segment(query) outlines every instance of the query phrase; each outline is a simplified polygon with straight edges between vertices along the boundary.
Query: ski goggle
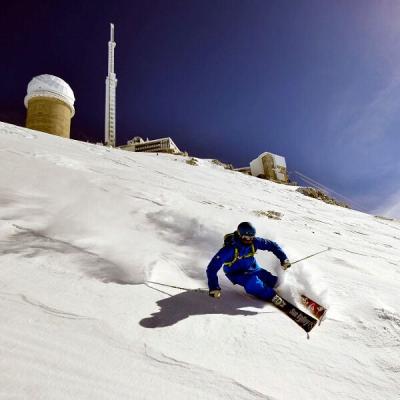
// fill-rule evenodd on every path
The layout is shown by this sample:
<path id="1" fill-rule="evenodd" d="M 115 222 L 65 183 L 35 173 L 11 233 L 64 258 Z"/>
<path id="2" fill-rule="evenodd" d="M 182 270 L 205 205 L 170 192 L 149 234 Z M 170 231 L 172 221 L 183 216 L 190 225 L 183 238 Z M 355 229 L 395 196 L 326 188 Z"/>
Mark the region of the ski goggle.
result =
<path id="1" fill-rule="evenodd" d="M 250 242 L 254 240 L 254 236 L 252 235 L 242 235 L 240 236 L 243 241 Z"/>

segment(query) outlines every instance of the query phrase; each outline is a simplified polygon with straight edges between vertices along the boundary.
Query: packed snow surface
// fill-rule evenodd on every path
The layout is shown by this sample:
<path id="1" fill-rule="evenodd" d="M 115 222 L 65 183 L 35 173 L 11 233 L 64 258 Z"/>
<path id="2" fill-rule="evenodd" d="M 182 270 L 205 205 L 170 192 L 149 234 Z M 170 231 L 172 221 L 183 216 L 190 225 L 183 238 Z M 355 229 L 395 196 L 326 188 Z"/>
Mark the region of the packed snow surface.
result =
<path id="1" fill-rule="evenodd" d="M 400 393 L 400 223 L 327 204 L 295 192 L 296 187 L 280 185 L 224 169 L 210 160 L 198 160 L 198 165 L 190 165 L 183 156 L 129 152 L 60 138 L 0 122 L 0 399 L 173 399 L 252 399 L 289 400 L 329 399 L 396 400 Z M 206 288 L 205 267 L 222 244 L 224 234 L 234 231 L 238 222 L 252 221 L 261 236 L 278 242 L 293 261 L 325 249 L 330 250 L 296 264 L 285 273 L 272 253 L 258 252 L 259 263 L 280 276 L 282 295 L 298 304 L 298 295 L 303 292 L 328 307 L 327 319 L 310 333 L 310 340 L 297 325 L 273 306 L 245 295 L 242 288 L 231 284 L 220 270 L 222 299 L 211 299 L 206 292 L 182 290 L 149 282 L 155 282 L 187 288 Z M 280 219 L 267 218 L 272 212 L 281 213 Z"/>

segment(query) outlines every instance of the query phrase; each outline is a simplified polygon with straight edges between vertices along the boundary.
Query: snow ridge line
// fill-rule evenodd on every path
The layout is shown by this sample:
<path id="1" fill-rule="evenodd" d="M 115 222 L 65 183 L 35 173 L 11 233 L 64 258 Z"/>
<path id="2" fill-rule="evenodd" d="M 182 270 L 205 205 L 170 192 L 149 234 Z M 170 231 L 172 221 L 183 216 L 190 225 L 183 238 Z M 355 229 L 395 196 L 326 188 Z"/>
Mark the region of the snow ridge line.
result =
<path id="1" fill-rule="evenodd" d="M 52 307 L 50 307 L 37 301 L 30 300 L 27 296 L 23 295 L 19 295 L 22 299 L 22 300 L 31 305 L 39 308 L 45 312 L 49 314 L 53 315 L 57 317 L 69 319 L 78 319 L 93 320 L 93 318 L 63 311 Z"/>
<path id="2" fill-rule="evenodd" d="M 46 305 L 37 301 L 33 300 L 22 294 L 17 294 L 4 292 L 0 292 L 0 297 L 9 297 L 20 298 L 24 302 L 28 304 L 38 308 L 48 314 L 54 315 L 54 316 L 67 319 L 86 320 L 94 320 L 94 318 L 89 317 L 76 314 L 63 311 Z"/>
<path id="3" fill-rule="evenodd" d="M 238 399 L 249 400 L 253 399 L 276 400 L 275 398 L 248 387 L 233 379 L 228 377 L 217 371 L 176 359 L 152 348 L 145 344 L 144 345 L 145 356 L 154 362 L 178 368 L 183 369 L 191 375 L 196 375 L 196 379 L 198 382 L 199 386 L 209 385 L 211 384 L 215 387 L 217 398 L 219 398 L 218 394 L 222 395 L 222 393 L 218 393 L 218 386 L 223 393 L 227 385 L 233 385 L 245 393 L 236 393 L 238 397 L 234 397 Z M 219 381 L 220 382 L 215 382 L 217 376 Z"/>

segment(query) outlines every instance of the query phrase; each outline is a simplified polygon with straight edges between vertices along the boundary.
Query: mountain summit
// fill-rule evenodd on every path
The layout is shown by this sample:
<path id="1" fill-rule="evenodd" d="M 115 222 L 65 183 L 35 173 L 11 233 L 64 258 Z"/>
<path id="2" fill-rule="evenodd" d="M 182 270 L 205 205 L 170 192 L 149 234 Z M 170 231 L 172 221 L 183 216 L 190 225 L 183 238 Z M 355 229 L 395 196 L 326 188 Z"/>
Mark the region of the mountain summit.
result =
<path id="1" fill-rule="evenodd" d="M 280 185 L 225 169 L 209 160 L 199 159 L 193 166 L 187 163 L 188 158 L 165 154 L 137 153 L 69 140 L 0 122 L 0 261 L 0 399 L 77 399 L 84 400 L 161 399 L 165 400 L 246 399 L 288 400 L 331 399 L 387 400 L 396 398 L 400 392 L 400 313 L 398 303 L 400 284 L 400 224 L 305 197 L 290 186 Z M 257 235 L 278 242 L 292 262 L 331 247 L 328 251 L 302 261 L 283 272 L 276 257 L 266 251 L 256 255 L 260 264 L 284 280 L 281 290 L 287 298 L 298 303 L 299 294 L 304 293 L 328 308 L 326 320 L 312 330 L 310 341 L 300 328 L 273 306 L 246 295 L 241 287 L 231 285 L 219 272 L 222 296 L 219 300 L 209 297 L 206 292 L 186 289 L 207 288 L 205 269 L 210 259 L 223 244 L 224 234 L 232 232 L 241 221 L 250 221 L 257 227 Z"/>

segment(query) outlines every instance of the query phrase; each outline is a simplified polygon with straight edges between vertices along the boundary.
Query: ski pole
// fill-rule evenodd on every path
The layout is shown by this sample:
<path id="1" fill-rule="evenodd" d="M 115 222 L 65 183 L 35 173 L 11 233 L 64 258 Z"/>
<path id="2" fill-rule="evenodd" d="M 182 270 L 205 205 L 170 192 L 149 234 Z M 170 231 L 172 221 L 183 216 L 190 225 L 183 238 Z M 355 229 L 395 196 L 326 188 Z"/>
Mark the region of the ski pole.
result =
<path id="1" fill-rule="evenodd" d="M 206 291 L 208 292 L 209 289 L 207 288 L 187 288 L 178 286 L 170 285 L 158 282 L 150 281 L 146 281 L 146 283 L 156 284 L 157 285 L 164 286 L 177 289 L 189 291 L 201 292 Z"/>
<path id="2" fill-rule="evenodd" d="M 316 253 L 310 255 L 301 259 L 295 261 L 291 263 L 291 265 L 295 264 L 299 262 L 315 256 L 324 252 L 328 251 L 332 249 L 333 248 L 329 247 L 327 249 L 320 251 Z"/>

